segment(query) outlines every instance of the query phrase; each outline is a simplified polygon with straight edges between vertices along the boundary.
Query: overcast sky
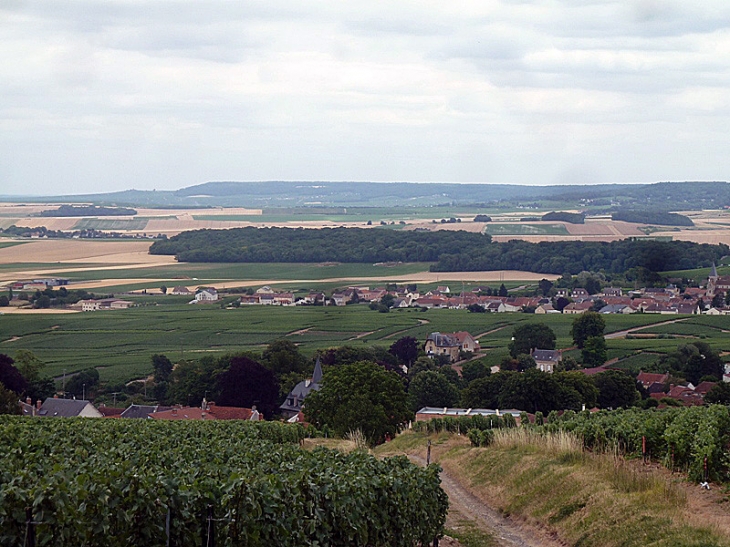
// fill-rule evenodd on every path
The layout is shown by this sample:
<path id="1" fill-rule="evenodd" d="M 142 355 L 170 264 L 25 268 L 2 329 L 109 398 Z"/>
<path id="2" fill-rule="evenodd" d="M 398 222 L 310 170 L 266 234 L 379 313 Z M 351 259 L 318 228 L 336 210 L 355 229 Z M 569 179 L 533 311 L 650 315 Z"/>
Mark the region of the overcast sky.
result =
<path id="1" fill-rule="evenodd" d="M 730 1 L 609 0 L 329 1 L 0 0 L 0 194 L 84 193 L 128 189 L 175 189 L 212 180 L 313 180 L 483 182 L 534 184 L 730 180 Z"/>

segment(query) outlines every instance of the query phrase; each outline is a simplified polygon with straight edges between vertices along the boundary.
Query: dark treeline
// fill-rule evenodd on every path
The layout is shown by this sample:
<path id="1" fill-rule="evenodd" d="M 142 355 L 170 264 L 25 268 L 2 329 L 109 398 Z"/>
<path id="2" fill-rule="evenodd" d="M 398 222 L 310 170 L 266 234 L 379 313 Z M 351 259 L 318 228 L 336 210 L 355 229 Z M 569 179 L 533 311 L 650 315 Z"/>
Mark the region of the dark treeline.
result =
<path id="1" fill-rule="evenodd" d="M 270 228 L 259 229 L 251 227 L 227 230 L 201 230 L 184 232 L 165 241 L 156 241 L 149 250 L 153 254 L 175 255 L 180 262 L 272 262 L 311 263 L 332 261 L 349 263 L 402 262 L 431 261 L 431 271 L 484 271 L 510 269 L 553 274 L 577 274 L 583 271 L 599 271 L 622 273 L 633 268 L 643 268 L 653 272 L 709 266 L 730 252 L 728 245 L 712 245 L 681 241 L 623 240 L 609 243 L 571 241 L 533 243 L 517 240 L 500 243 L 491 242 L 489 235 L 457 231 L 418 232 L 352 228 L 314 229 Z"/>
<path id="2" fill-rule="evenodd" d="M 662 211 L 621 210 L 612 214 L 612 220 L 624 221 L 634 223 L 663 225 L 670 226 L 694 226 L 693 221 L 688 217 L 684 215 Z"/>
<path id="3" fill-rule="evenodd" d="M 62 205 L 57 209 L 45 210 L 40 213 L 40 217 L 71 217 L 94 216 L 128 216 L 138 214 L 135 209 L 119 207 L 104 207 L 92 205 L 81 206 L 71 205 Z"/>
<path id="4" fill-rule="evenodd" d="M 259 228 L 248 227 L 226 230 L 200 230 L 184 232 L 167 240 L 154 243 L 149 250 L 151 254 L 175 255 L 180 262 L 278 262 L 311 263 L 334 261 L 347 263 L 402 262 L 435 262 L 446 252 L 466 253 L 473 249 L 487 245 L 492 241 L 489 235 L 459 231 L 438 230 L 431 232 L 400 231 L 377 229 L 339 228 L 310 229 L 292 228 Z"/>
<path id="5" fill-rule="evenodd" d="M 576 224 L 585 224 L 585 215 L 582 213 L 558 212 L 549 212 L 542 216 L 541 219 L 543 221 L 562 221 L 571 223 Z"/>
<path id="6" fill-rule="evenodd" d="M 608 243 L 598 242 L 565 241 L 532 243 L 519 240 L 514 240 L 503 243 L 492 243 L 466 253 L 450 253 L 441 255 L 438 262 L 431 267 L 431 271 L 483 271 L 509 269 L 556 274 L 568 272 L 575 275 L 583 271 L 622 273 L 635 268 L 642 268 L 652 272 L 709 267 L 713 262 L 717 262 L 730 251 L 726 244 L 713 245 L 682 241 L 665 241 L 628 239 Z"/>

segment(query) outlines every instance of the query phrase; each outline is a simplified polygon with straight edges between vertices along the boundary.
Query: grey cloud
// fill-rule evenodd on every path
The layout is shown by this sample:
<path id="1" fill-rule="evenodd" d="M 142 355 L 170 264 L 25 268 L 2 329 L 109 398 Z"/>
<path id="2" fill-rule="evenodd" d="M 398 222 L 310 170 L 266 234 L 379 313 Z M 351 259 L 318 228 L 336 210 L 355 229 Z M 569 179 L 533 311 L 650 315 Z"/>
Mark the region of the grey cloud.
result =
<path id="1" fill-rule="evenodd" d="M 89 0 L 7 0 L 0 7 L 0 126 L 0 185 L 56 180 L 75 192 L 113 186 L 172 187 L 218 178 L 253 179 L 443 180 L 529 182 L 626 181 L 730 176 L 730 161 L 723 152 L 730 143 L 726 130 L 730 117 L 726 91 L 730 83 L 730 3 L 706 0 L 696 6 L 672 0 L 541 1 L 387 2 L 197 1 Z"/>

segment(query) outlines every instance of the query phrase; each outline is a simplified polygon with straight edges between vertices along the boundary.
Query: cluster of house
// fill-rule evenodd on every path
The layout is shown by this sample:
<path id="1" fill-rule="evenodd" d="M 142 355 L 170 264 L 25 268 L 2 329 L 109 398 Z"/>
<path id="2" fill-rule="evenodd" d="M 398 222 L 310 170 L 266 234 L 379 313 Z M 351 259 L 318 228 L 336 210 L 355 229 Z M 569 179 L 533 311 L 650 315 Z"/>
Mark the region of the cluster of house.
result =
<path id="1" fill-rule="evenodd" d="M 696 386 L 688 382 L 684 384 L 677 385 L 669 384 L 669 374 L 665 374 L 640 372 L 637 378 L 637 382 L 641 383 L 652 398 L 659 400 L 665 398 L 669 398 L 682 402 L 685 406 L 700 405 L 704 404 L 704 396 L 717 384 L 714 382 L 703 381 Z"/>
<path id="2" fill-rule="evenodd" d="M 398 307 L 416 306 L 430 308 L 464 309 L 474 305 L 481 306 L 485 311 L 498 313 L 511 312 L 520 312 L 530 308 L 537 314 L 563 313 L 568 314 L 580 314 L 593 309 L 605 314 L 653 313 L 666 314 L 698 314 L 702 313 L 714 315 L 730 314 L 730 308 L 725 307 L 701 309 L 700 302 L 710 302 L 715 294 L 709 285 L 707 289 L 688 288 L 682 293 L 673 284 L 665 288 L 644 288 L 624 293 L 621 288 L 611 287 L 606 288 L 600 293 L 591 295 L 583 288 L 557 290 L 555 300 L 562 297 L 571 300 L 561 311 L 554 306 L 553 299 L 536 297 L 482 296 L 480 288 L 454 295 L 432 291 L 422 297 L 414 298 L 408 303 L 399 303 Z M 718 291 L 730 290 L 730 276 L 727 276 L 726 288 L 724 284 L 717 287 Z M 595 308 L 598 301 L 599 307 Z"/>
<path id="3" fill-rule="evenodd" d="M 105 299 L 89 299 L 81 300 L 69 307 L 72 309 L 78 309 L 85 312 L 88 311 L 109 310 L 127 309 L 135 305 L 130 301 L 113 298 L 107 298 Z"/>
<path id="4" fill-rule="evenodd" d="M 30 398 L 19 402 L 23 415 L 30 417 L 58 417 L 69 418 L 74 417 L 173 420 L 243 420 L 256 421 L 263 420 L 263 416 L 254 408 L 231 407 L 219 406 L 212 402 L 203 401 L 199 407 L 168 406 L 154 405 L 138 405 L 134 404 L 126 408 L 121 408 L 102 406 L 97 407 L 87 400 L 54 398 L 49 398 L 42 402 L 38 400 L 34 406 Z"/>
<path id="5" fill-rule="evenodd" d="M 7 285 L 6 288 L 15 291 L 27 291 L 44 290 L 55 287 L 68 285 L 69 280 L 65 278 L 42 278 L 38 279 L 30 279 L 18 280 Z"/>
<path id="6" fill-rule="evenodd" d="M 580 314 L 593 309 L 605 314 L 653 313 L 662 314 L 706 314 L 713 315 L 730 314 L 730 307 L 721 306 L 705 308 L 703 304 L 712 302 L 715 295 L 730 292 L 730 276 L 719 277 L 714 266 L 705 288 L 688 288 L 681 292 L 674 284 L 663 288 L 645 288 L 628 291 L 615 287 L 604 288 L 600 293 L 591 295 L 583 288 L 559 289 L 553 299 L 545 297 L 487 296 L 488 287 L 479 287 L 455 294 L 446 286 L 440 286 L 424 294 L 401 286 L 393 290 L 363 286 L 352 286 L 335 291 L 329 299 L 323 292 L 312 292 L 302 297 L 291 292 L 275 290 L 268 286 L 261 287 L 252 294 L 240 297 L 240 305 L 275 305 L 282 306 L 330 304 L 341 307 L 354 302 L 368 303 L 380 302 L 385 295 L 393 296 L 393 308 L 418 307 L 422 308 L 465 309 L 475 305 L 481 307 L 487 312 L 499 313 L 532 310 L 537 314 Z M 199 288 L 192 303 L 217 301 L 219 293 L 213 288 Z M 193 294 L 185 287 L 175 287 L 170 294 Z M 554 302 L 562 297 L 570 301 L 561 309 L 556 308 Z"/>

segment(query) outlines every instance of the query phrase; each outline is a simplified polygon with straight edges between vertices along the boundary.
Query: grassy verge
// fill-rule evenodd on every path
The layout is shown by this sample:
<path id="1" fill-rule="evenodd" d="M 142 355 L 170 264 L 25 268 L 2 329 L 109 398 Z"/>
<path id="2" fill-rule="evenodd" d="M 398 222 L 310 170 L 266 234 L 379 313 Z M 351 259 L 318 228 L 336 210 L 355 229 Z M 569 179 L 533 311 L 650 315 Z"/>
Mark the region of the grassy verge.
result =
<path id="1" fill-rule="evenodd" d="M 598 455 L 584 452 L 578 439 L 566 434 L 542 436 L 527 430 L 517 429 L 498 433 L 493 445 L 487 448 L 472 448 L 463 437 L 441 435 L 432 437 L 432 460 L 440 463 L 448 474 L 459 481 L 485 502 L 517 520 L 557 533 L 568 545 L 581 546 L 730 546 L 730 535 L 711 517 L 690 509 L 685 485 L 681 479 L 651 467 L 643 467 L 609 454 Z M 417 452 L 424 455 L 427 436 L 407 432 L 379 451 L 388 453 Z"/>

